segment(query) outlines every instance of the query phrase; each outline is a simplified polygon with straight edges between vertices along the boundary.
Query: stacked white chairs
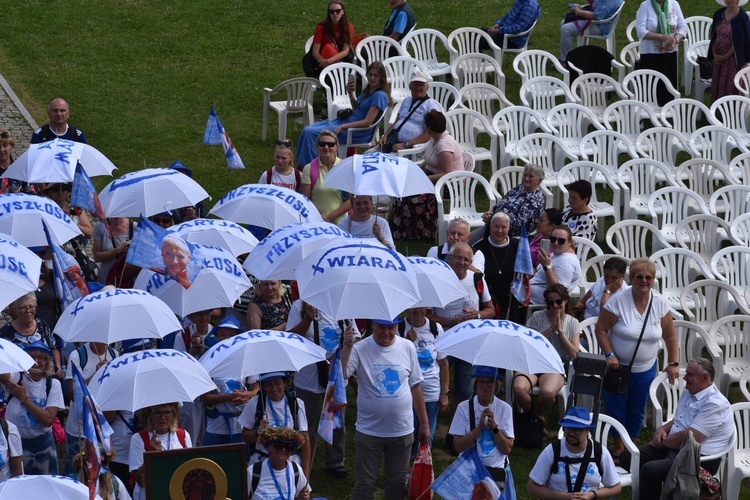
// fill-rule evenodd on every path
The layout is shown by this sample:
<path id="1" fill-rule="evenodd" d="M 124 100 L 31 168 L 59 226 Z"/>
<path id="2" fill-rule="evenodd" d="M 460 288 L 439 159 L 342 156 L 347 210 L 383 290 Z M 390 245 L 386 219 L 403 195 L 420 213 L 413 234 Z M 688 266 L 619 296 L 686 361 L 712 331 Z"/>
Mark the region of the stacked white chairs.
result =
<path id="1" fill-rule="evenodd" d="M 616 57 L 616 27 L 623 8 L 625 4 L 623 2 L 614 14 L 608 18 L 600 20 L 596 19 L 591 20 L 589 26 L 584 32 L 583 37 L 579 38 L 579 45 L 588 44 L 591 39 L 596 39 L 605 40 L 607 49 L 613 57 Z M 591 34 L 591 26 L 594 25 L 606 24 L 611 22 L 611 28 L 608 35 L 606 36 L 599 34 Z"/>
<path id="2" fill-rule="evenodd" d="M 559 79 L 547 76 L 541 76 L 532 78 L 523 83 L 520 89 L 519 94 L 522 105 L 527 106 L 535 110 L 545 119 L 553 107 L 563 102 L 571 103 L 575 102 L 575 97 L 566 83 Z"/>
<path id="3" fill-rule="evenodd" d="M 695 193 L 677 185 L 659 189 L 650 195 L 647 206 L 652 223 L 658 228 L 666 240 L 672 244 L 676 244 L 676 229 L 677 223 L 691 215 L 702 213 L 709 213 L 708 208 L 701 197 Z"/>
<path id="4" fill-rule="evenodd" d="M 459 107 L 446 112 L 447 130 L 460 145 L 463 151 L 471 154 L 476 162 L 489 160 L 491 164 L 492 174 L 497 170 L 498 146 L 499 139 L 489 121 L 482 115 L 475 111 Z M 487 134 L 490 139 L 490 145 L 489 149 L 477 144 L 478 139 L 481 134 Z"/>
<path id="5" fill-rule="evenodd" d="M 711 18 L 704 16 L 689 16 L 685 21 L 688 33 L 683 42 L 683 52 L 684 56 L 683 67 L 683 81 L 686 95 L 690 95 L 692 90 L 691 87 L 694 73 L 696 69 L 688 60 L 688 51 L 692 45 L 702 41 L 706 41 L 710 40 L 710 30 L 712 22 Z"/>
<path id="6" fill-rule="evenodd" d="M 714 160 L 722 164 L 728 165 L 732 157 L 732 153 L 736 148 L 741 153 L 749 152 L 742 139 L 737 133 L 722 125 L 709 125 L 694 131 L 689 140 L 689 145 L 692 151 L 701 157 L 707 159 Z"/>
<path id="7" fill-rule="evenodd" d="M 362 68 L 356 65 L 348 63 L 337 63 L 326 67 L 321 72 L 319 80 L 326 93 L 327 106 L 328 116 L 332 118 L 337 116 L 338 111 L 351 108 L 351 102 L 348 94 L 346 90 L 346 85 L 350 78 L 353 78 L 357 86 L 361 91 L 362 82 L 366 82 L 366 73 Z"/>
<path id="8" fill-rule="evenodd" d="M 596 130 L 586 135 L 581 141 L 579 154 L 582 159 L 588 160 L 598 164 L 610 172 L 613 178 L 616 178 L 618 172 L 621 154 L 627 155 L 632 159 L 638 158 L 638 154 L 632 142 L 628 138 L 621 134 L 612 130 Z"/>
<path id="9" fill-rule="evenodd" d="M 615 223 L 621 220 L 621 190 L 615 178 L 606 168 L 595 162 L 587 161 L 576 161 L 562 167 L 557 177 L 558 187 L 563 198 L 567 197 L 568 192 L 565 186 L 577 180 L 587 180 L 593 187 L 589 207 L 598 219 L 597 240 L 604 241 L 605 218 L 613 217 Z M 600 200 L 597 193 L 599 185 L 609 189 L 612 193 L 612 203 Z"/>
<path id="10" fill-rule="evenodd" d="M 694 158 L 684 162 L 675 170 L 675 181 L 677 185 L 692 190 L 703 198 L 704 202 L 708 205 L 711 197 L 717 188 L 722 185 L 729 184 L 739 184 L 739 182 L 729 171 L 720 161 L 712 160 L 701 158 Z"/>
<path id="11" fill-rule="evenodd" d="M 651 194 L 664 185 L 676 185 L 673 170 L 658 161 L 647 158 L 638 158 L 628 161 L 619 167 L 617 175 L 618 183 L 622 189 L 623 219 L 634 219 L 639 215 L 648 215 L 648 199 Z"/>
<path id="12" fill-rule="evenodd" d="M 460 97 L 459 90 L 452 85 L 444 82 L 430 82 L 428 90 L 428 95 L 442 106 L 444 111 L 446 111 L 458 105 L 460 101 Z"/>
<path id="13" fill-rule="evenodd" d="M 397 56 L 388 58 L 382 61 L 385 68 L 390 88 L 391 98 L 394 103 L 399 103 L 412 95 L 409 86 L 412 75 L 415 69 L 419 69 L 426 74 L 427 68 L 419 61 L 409 56 Z"/>
<path id="14" fill-rule="evenodd" d="M 497 203 L 489 183 L 482 175 L 472 172 L 460 171 L 446 174 L 439 179 L 435 186 L 435 195 L 437 200 L 438 222 L 437 230 L 440 244 L 445 243 L 445 232 L 449 221 L 456 218 L 464 218 L 472 228 L 483 227 L 482 214 Z M 478 206 L 478 189 L 483 189 L 489 204 L 488 209 L 483 209 Z M 446 201 L 443 197 L 444 187 L 447 191 L 448 195 L 446 214 Z"/>
<path id="15" fill-rule="evenodd" d="M 730 238 L 735 245 L 750 246 L 750 212 L 739 216 L 731 221 L 730 228 Z"/>
<path id="16" fill-rule="evenodd" d="M 505 77 L 500 64 L 497 60 L 485 54 L 479 53 L 470 53 L 458 57 L 453 60 L 451 64 L 451 74 L 454 83 L 459 88 L 474 83 L 492 83 L 503 92 L 505 91 Z"/>
<path id="17" fill-rule="evenodd" d="M 607 243 L 613 252 L 618 255 L 626 258 L 631 261 L 640 258 L 649 258 L 655 251 L 671 246 L 664 238 L 656 227 L 648 222 L 637 219 L 627 219 L 615 224 L 608 229 L 606 235 L 606 239 Z"/>
<path id="18" fill-rule="evenodd" d="M 355 50 L 356 56 L 362 69 L 366 71 L 368 65 L 377 61 L 384 61 L 391 57 L 408 55 L 402 46 L 395 40 L 389 37 L 377 35 L 373 35 L 365 38 L 358 43 Z"/>
<path id="19" fill-rule="evenodd" d="M 551 133 L 546 121 L 537 112 L 530 108 L 522 106 L 511 106 L 500 110 L 492 119 L 492 124 L 499 139 L 499 145 L 500 165 L 509 165 L 518 158 L 517 149 L 518 140 L 532 133 L 539 131 L 546 133 Z"/>
<path id="20" fill-rule="evenodd" d="M 653 423 L 653 429 L 657 429 L 666 423 L 674 419 L 680 397 L 685 388 L 685 382 L 684 377 L 686 372 L 686 368 L 680 368 L 680 373 L 678 379 L 674 384 L 670 383 L 667 372 L 661 372 L 657 376 L 651 383 L 649 390 L 649 396 L 653 409 L 652 421 Z"/>
<path id="21" fill-rule="evenodd" d="M 705 79 L 701 76 L 698 60 L 699 57 L 707 57 L 710 40 L 702 40 L 691 44 L 686 50 L 684 61 L 685 68 L 684 69 L 685 73 L 691 73 L 694 78 L 693 85 L 694 98 L 702 102 L 707 89 L 710 90 L 711 84 L 711 78 Z M 685 95 L 691 95 L 687 81 L 685 81 Z"/>
<path id="22" fill-rule="evenodd" d="M 715 278 L 732 286 L 743 299 L 743 303 L 746 309 L 748 305 L 745 299 L 744 294 L 750 284 L 750 247 L 742 246 L 729 246 L 719 250 L 714 254 L 710 260 L 710 266 Z"/>
<path id="23" fill-rule="evenodd" d="M 555 56 L 548 52 L 540 50 L 528 50 L 517 55 L 513 61 L 513 67 L 515 71 L 521 78 L 522 84 L 533 78 L 544 76 L 553 76 L 557 78 L 557 75 L 552 73 L 552 69 L 561 76 L 561 80 L 570 88 L 570 73 L 559 61 Z"/>
<path id="24" fill-rule="evenodd" d="M 547 116 L 547 123 L 553 134 L 561 138 L 566 145 L 567 149 L 576 154 L 580 153 L 580 145 L 583 139 L 592 127 L 596 130 L 603 130 L 604 128 L 593 113 L 587 108 L 580 104 L 574 103 L 563 103 L 552 108 Z"/>
<path id="25" fill-rule="evenodd" d="M 675 88 L 667 77 L 660 72 L 648 69 L 639 69 L 628 73 L 623 80 L 622 86 L 624 91 L 629 94 L 631 98 L 645 103 L 652 107 L 656 113 L 660 112 L 661 107 L 658 103 L 657 96 L 658 83 L 662 83 L 666 89 L 675 99 L 680 97 L 679 91 Z"/>
<path id="26" fill-rule="evenodd" d="M 639 61 L 640 57 L 640 41 L 632 41 L 621 50 L 620 55 L 620 61 L 626 69 L 627 73 L 629 73 L 635 70 L 635 64 Z"/>
<path id="27" fill-rule="evenodd" d="M 718 360 L 714 364 L 716 371 L 715 383 L 722 393 L 727 394 L 732 383 L 739 383 L 740 379 L 744 372 L 750 370 L 750 318 L 744 315 L 730 315 L 718 319 L 709 330 L 709 338 L 718 344 L 722 358 Z"/>
<path id="28" fill-rule="evenodd" d="M 501 91 L 496 87 L 490 84 L 484 83 L 475 83 L 462 87 L 459 91 L 460 101 L 460 105 L 466 108 L 477 112 L 483 115 L 487 120 L 491 122 L 498 111 L 513 105 Z"/>
<path id="29" fill-rule="evenodd" d="M 679 247 L 692 251 L 699 255 L 706 263 L 710 263 L 713 256 L 723 247 L 725 242 L 729 241 L 730 225 L 722 219 L 713 215 L 705 214 L 697 214 L 686 218 L 679 222 L 675 230 L 676 242 Z"/>
<path id="30" fill-rule="evenodd" d="M 687 138 L 689 138 L 693 132 L 709 121 L 712 114 L 706 105 L 694 99 L 688 98 L 679 98 L 666 103 L 662 108 L 660 114 L 660 121 L 665 126 L 669 126 Z"/>
<path id="31" fill-rule="evenodd" d="M 266 140 L 269 110 L 274 110 L 278 115 L 278 140 L 286 139 L 287 119 L 289 114 L 298 113 L 302 115 L 304 127 L 314 122 L 314 117 L 312 105 L 315 90 L 320 86 L 318 80 L 311 78 L 294 78 L 281 83 L 272 89 L 264 87 L 263 94 L 264 100 L 262 130 L 262 141 Z M 273 101 L 270 96 L 279 92 L 286 92 L 286 99 Z"/>
<path id="32" fill-rule="evenodd" d="M 404 36 L 400 43 L 406 54 L 421 62 L 426 68 L 429 75 L 433 78 L 440 78 L 450 74 L 450 53 L 448 40 L 446 36 L 439 31 L 432 29 L 415 29 Z M 442 61 L 440 56 L 441 48 L 445 54 L 446 58 Z"/>
<path id="33" fill-rule="evenodd" d="M 722 488 L 726 499 L 737 499 L 740 495 L 740 488 L 742 480 L 750 477 L 750 402 L 734 403 L 732 409 L 737 440 L 732 450 L 728 453 L 726 477 L 722 483 Z"/>
<path id="34" fill-rule="evenodd" d="M 666 248 L 651 254 L 650 259 L 656 267 L 656 277 L 661 295 L 669 304 L 672 309 L 680 311 L 682 307 L 680 300 L 681 293 L 685 286 L 699 278 L 710 279 L 714 277 L 708 265 L 698 254 L 683 248 Z"/>
<path id="35" fill-rule="evenodd" d="M 604 110 L 602 118 L 606 128 L 620 133 L 629 139 L 634 143 L 642 131 L 648 126 L 661 126 L 661 121 L 650 106 L 632 99 L 626 98 L 611 104 Z"/>
<path id="36" fill-rule="evenodd" d="M 750 67 L 746 66 L 738 71 L 734 77 L 734 81 L 735 87 L 739 90 L 742 95 L 746 97 L 750 97 Z"/>
<path id="37" fill-rule="evenodd" d="M 619 99 L 627 99 L 628 95 L 623 91 L 619 83 L 612 77 L 599 73 L 586 73 L 575 79 L 571 85 L 571 91 L 576 98 L 576 102 L 588 108 L 597 118 L 601 123 L 605 123 L 604 117 L 604 113 L 609 105 L 609 99 L 612 94 Z"/>
<path id="38" fill-rule="evenodd" d="M 480 53 L 479 45 L 482 39 L 486 42 L 494 59 L 500 64 L 502 64 L 502 50 L 486 32 L 480 29 L 471 27 L 463 27 L 455 30 L 448 35 L 448 45 L 451 55 L 451 65 L 459 57 L 467 54 Z"/>
<path id="39" fill-rule="evenodd" d="M 641 156 L 655 160 L 675 170 L 678 165 L 678 155 L 683 152 L 692 157 L 698 156 L 690 147 L 688 139 L 678 132 L 667 127 L 653 127 L 642 132 L 637 138 L 635 144 L 636 149 Z"/>
<path id="40" fill-rule="evenodd" d="M 710 198 L 708 206 L 710 211 L 706 213 L 714 214 L 729 222 L 742 215 L 750 212 L 750 186 L 742 185 L 729 185 L 717 189 Z"/>
<path id="41" fill-rule="evenodd" d="M 750 98 L 743 96 L 733 95 L 731 96 L 725 96 L 716 100 L 710 107 L 709 119 L 716 125 L 722 125 L 737 133 L 742 139 L 744 145 L 750 147 Z"/>
<path id="42" fill-rule="evenodd" d="M 715 279 L 705 279 L 688 284 L 683 291 L 680 298 L 682 309 L 685 313 L 687 320 L 692 321 L 710 332 L 711 327 L 722 318 L 738 311 L 742 314 L 748 315 L 748 311 L 743 306 L 744 300 L 732 286 Z"/>
<path id="43" fill-rule="evenodd" d="M 600 246 L 593 241 L 579 236 L 573 236 L 574 245 L 576 254 L 581 264 L 594 257 L 604 255 L 604 253 Z M 572 295 L 576 295 L 580 290 L 575 286 L 572 286 Z"/>

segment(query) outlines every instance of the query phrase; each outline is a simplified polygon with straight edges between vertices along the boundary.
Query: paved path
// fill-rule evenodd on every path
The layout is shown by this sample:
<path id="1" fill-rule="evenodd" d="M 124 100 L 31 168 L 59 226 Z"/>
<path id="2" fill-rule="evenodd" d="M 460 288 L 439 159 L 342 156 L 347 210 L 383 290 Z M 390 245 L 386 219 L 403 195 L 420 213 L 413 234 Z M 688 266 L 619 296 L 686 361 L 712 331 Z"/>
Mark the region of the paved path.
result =
<path id="1" fill-rule="evenodd" d="M 28 149 L 30 139 L 32 134 L 38 127 L 37 123 L 11 88 L 9 84 L 1 74 L 0 77 L 0 128 L 4 128 L 10 131 L 14 138 L 15 143 L 14 154 L 16 158 L 22 153 Z"/>

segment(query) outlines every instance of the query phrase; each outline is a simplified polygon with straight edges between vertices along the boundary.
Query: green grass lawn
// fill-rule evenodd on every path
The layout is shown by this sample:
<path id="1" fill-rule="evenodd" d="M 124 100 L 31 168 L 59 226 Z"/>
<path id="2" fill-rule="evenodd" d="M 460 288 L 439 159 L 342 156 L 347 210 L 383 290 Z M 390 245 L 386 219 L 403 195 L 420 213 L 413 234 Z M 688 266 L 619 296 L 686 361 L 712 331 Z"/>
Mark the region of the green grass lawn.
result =
<path id="1" fill-rule="evenodd" d="M 275 3 L 256 1 L 97 0 L 57 2 L 30 0 L 5 4 L 0 53 L 0 71 L 38 122 L 46 123 L 46 102 L 59 95 L 67 99 L 71 107 L 71 123 L 85 131 L 90 143 L 110 158 L 122 173 L 147 167 L 167 166 L 178 159 L 193 170 L 197 179 L 216 200 L 225 192 L 244 183 L 256 182 L 261 171 L 271 166 L 277 122 L 272 113 L 269 125 L 269 141 L 261 143 L 262 89 L 301 75 L 304 41 L 313 34 L 317 22 L 323 18 L 327 3 L 293 0 Z M 456 2 L 412 0 L 420 28 L 435 28 L 446 34 L 461 26 L 487 26 L 511 8 L 512 1 L 493 2 L 466 0 Z M 214 104 L 248 169 L 244 171 L 228 171 L 221 147 L 209 147 L 201 142 L 210 105 Z M 559 22 L 567 11 L 565 2 L 542 1 L 542 17 L 531 37 L 530 47 L 558 54 Z M 356 32 L 380 33 L 389 11 L 386 0 L 348 0 L 345 5 Z M 320 460 L 312 478 L 315 495 L 336 499 L 350 498 L 353 474 L 345 481 L 336 482 L 323 473 Z M 515 449 L 511 455 L 519 498 L 525 498 L 525 483 L 537 452 Z M 450 419 L 441 414 L 433 458 L 438 474 L 453 459 L 440 448 Z M 639 2 L 628 1 L 617 29 L 618 50 L 626 45 L 625 28 L 635 15 Z M 512 102 L 518 102 L 519 77 L 513 72 L 509 55 L 503 61 L 507 80 L 506 93 Z M 684 16 L 713 14 L 717 4 L 683 1 Z M 399 249 L 414 254 L 426 252 L 428 244 L 399 244 Z M 350 431 L 348 468 L 353 472 L 354 448 Z M 287 134 L 295 141 L 301 127 L 292 121 Z M 347 427 L 353 430 L 355 402 L 352 396 Z M 110 180 L 100 178 L 95 180 L 100 188 Z M 558 417 L 553 413 L 549 419 L 551 429 Z"/>

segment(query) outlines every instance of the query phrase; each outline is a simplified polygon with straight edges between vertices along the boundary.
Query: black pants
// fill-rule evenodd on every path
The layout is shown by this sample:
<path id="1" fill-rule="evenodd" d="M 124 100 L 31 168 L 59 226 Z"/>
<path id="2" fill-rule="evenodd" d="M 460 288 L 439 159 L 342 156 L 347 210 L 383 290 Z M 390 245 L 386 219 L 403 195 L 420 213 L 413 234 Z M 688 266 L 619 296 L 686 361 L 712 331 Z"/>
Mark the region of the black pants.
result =
<path id="1" fill-rule="evenodd" d="M 661 497 L 662 483 L 668 475 L 678 451 L 669 449 L 658 449 L 650 445 L 639 447 L 640 453 L 640 470 L 639 474 L 640 496 L 641 500 L 657 500 Z M 721 458 L 700 464 L 701 466 L 713 475 L 715 475 L 721 463 Z M 621 457 L 621 465 L 623 462 L 624 451 Z"/>
<path id="2" fill-rule="evenodd" d="M 650 69 L 661 73 L 666 76 L 675 88 L 677 88 L 678 61 L 677 52 L 661 54 L 641 54 L 639 64 L 638 62 L 635 69 Z M 657 100 L 660 107 L 674 99 L 673 95 L 667 91 L 666 86 L 660 81 L 657 88 Z"/>

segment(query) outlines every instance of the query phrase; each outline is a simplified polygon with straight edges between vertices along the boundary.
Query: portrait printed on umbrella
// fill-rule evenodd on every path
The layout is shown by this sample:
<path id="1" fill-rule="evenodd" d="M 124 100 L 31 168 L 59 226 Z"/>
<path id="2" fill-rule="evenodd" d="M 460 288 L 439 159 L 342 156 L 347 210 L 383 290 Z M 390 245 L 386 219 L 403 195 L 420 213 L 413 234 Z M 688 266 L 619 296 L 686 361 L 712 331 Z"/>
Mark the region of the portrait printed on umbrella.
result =
<path id="1" fill-rule="evenodd" d="M 202 267 L 203 261 L 194 245 L 184 240 L 181 236 L 167 231 L 141 216 L 139 223 L 135 230 L 126 259 L 127 263 L 153 271 L 166 276 L 176 281 L 185 288 L 189 288 Z"/>

